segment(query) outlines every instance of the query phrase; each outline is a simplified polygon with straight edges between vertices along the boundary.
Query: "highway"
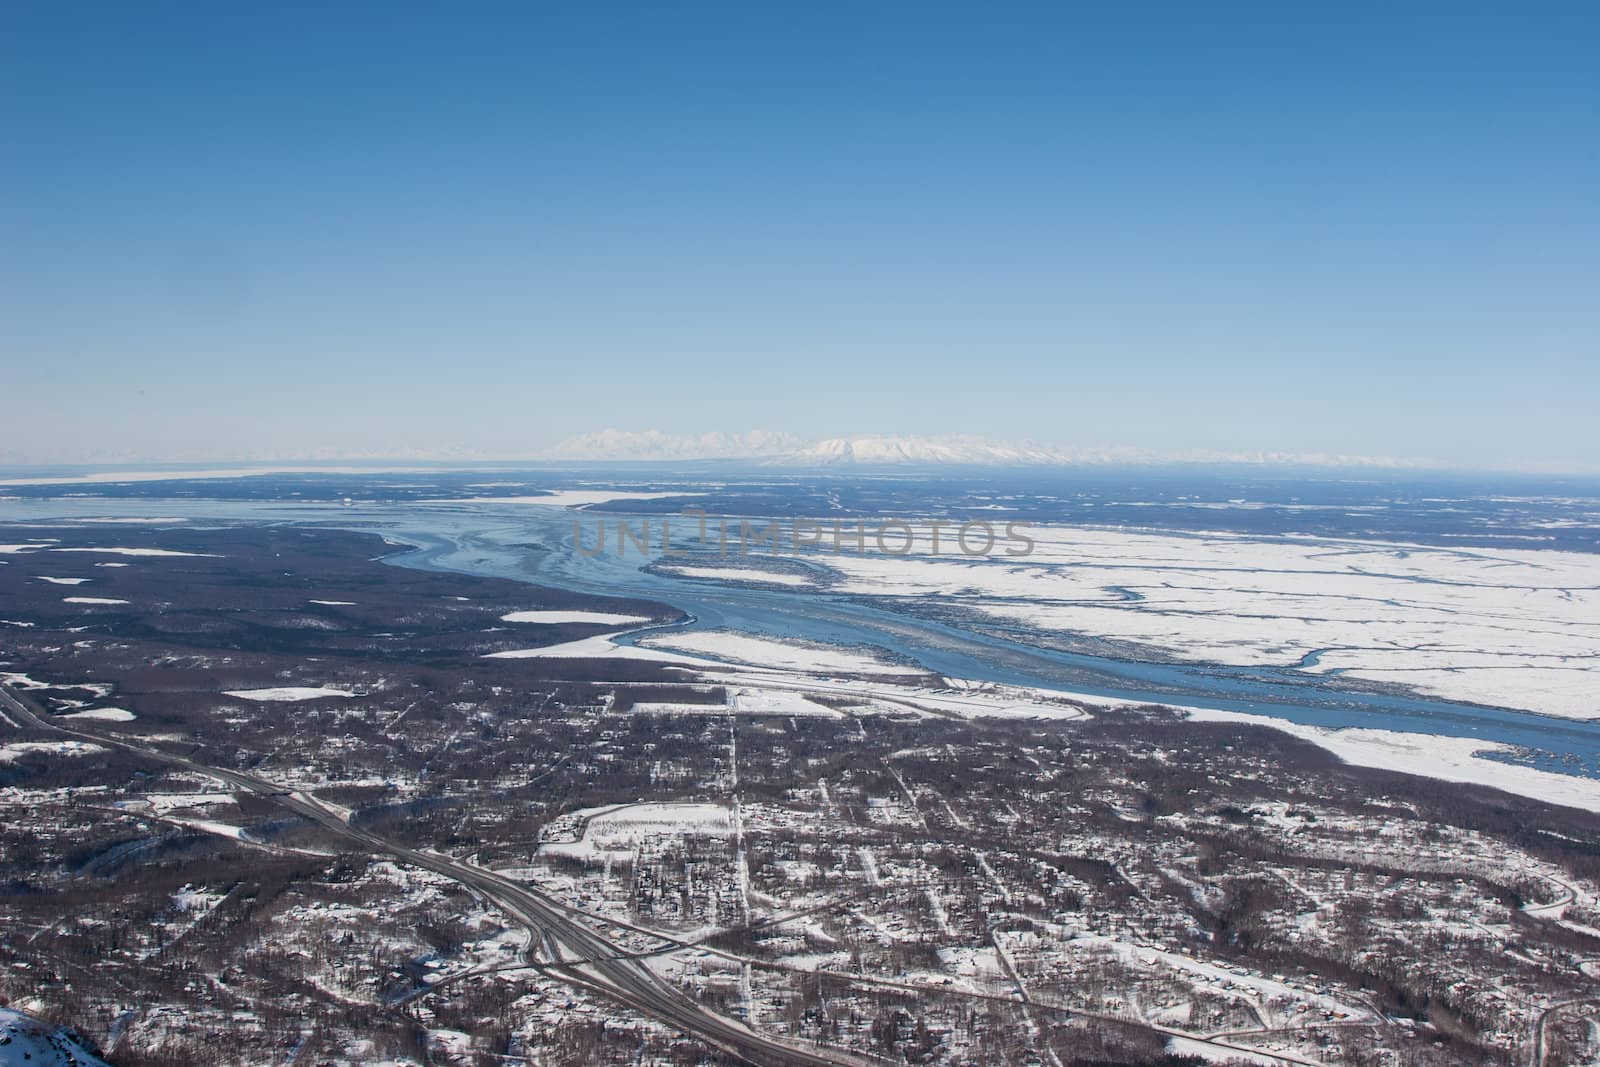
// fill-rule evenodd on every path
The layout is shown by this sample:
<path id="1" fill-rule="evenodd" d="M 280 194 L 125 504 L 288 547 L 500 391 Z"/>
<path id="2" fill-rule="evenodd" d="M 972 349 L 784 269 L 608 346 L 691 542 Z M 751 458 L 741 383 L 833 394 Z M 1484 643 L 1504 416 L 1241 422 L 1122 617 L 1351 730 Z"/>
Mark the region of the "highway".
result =
<path id="1" fill-rule="evenodd" d="M 149 760 L 205 775 L 233 788 L 259 796 L 375 853 L 449 878 L 481 895 L 530 932 L 530 945 L 556 946 L 563 958 L 549 960 L 539 969 L 577 987 L 604 995 L 751 1064 L 776 1067 L 857 1067 L 874 1061 L 837 1052 L 803 1048 L 758 1033 L 736 1021 L 705 1009 L 650 971 L 642 960 L 625 954 L 591 927 L 574 918 L 570 909 L 540 891 L 483 868 L 428 850 L 410 848 L 346 822 L 336 810 L 306 792 L 289 790 L 263 777 L 210 765 L 104 733 L 61 725 L 20 696 L 0 685 L 0 708 L 19 727 L 46 731 L 115 748 Z"/>

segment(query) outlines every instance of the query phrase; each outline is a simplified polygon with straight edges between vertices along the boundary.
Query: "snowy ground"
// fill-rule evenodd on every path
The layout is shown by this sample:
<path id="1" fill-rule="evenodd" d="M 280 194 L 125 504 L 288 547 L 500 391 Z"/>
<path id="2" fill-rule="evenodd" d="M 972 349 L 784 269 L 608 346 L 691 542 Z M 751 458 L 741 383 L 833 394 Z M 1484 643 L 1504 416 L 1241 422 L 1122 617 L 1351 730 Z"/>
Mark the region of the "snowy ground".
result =
<path id="1" fill-rule="evenodd" d="M 940 555 L 821 555 L 806 558 L 839 573 L 833 592 L 849 595 L 931 598 L 982 619 L 1142 647 L 1199 662 L 1292 668 L 1403 684 L 1440 697 L 1581 718 L 1600 717 L 1600 556 L 1525 550 L 1461 550 L 1304 537 L 1265 538 L 1030 526 L 1036 547 L 1029 557 L 964 557 L 954 552 L 947 526 Z M 918 547 L 926 553 L 932 542 L 924 529 Z"/>
<path id="2" fill-rule="evenodd" d="M 319 687 L 287 686 L 244 690 L 226 691 L 224 695 L 247 700 L 265 702 L 293 702 L 332 697 L 348 698 L 353 695 L 346 690 L 323 686 Z"/>
<path id="3" fill-rule="evenodd" d="M 216 558 L 217 554 L 153 548 L 107 547 L 68 547 L 66 548 L 51 548 L 50 551 L 64 553 L 108 554 L 135 557 L 209 557 Z"/>
<path id="4" fill-rule="evenodd" d="M 634 626 L 651 621 L 645 617 L 616 613 L 575 610 L 530 610 L 512 612 L 501 616 L 501 621 L 517 623 L 549 624 L 582 623 L 623 626 Z"/>
<path id="5" fill-rule="evenodd" d="M 515 649 L 486 654 L 485 658 L 519 659 L 524 658 L 600 658 L 639 659 L 705 666 L 705 662 L 669 652 L 618 644 L 611 636 L 600 635 L 593 637 L 537 648 Z"/>
<path id="6" fill-rule="evenodd" d="M 863 651 L 780 640 L 725 630 L 711 630 L 658 635 L 641 639 L 640 644 L 651 649 L 662 649 L 707 657 L 715 660 L 783 670 L 825 674 L 923 674 L 920 669 L 890 662 Z"/>
<path id="7" fill-rule="evenodd" d="M 656 570 L 677 577 L 763 583 L 793 587 L 808 587 L 816 585 L 813 580 L 803 575 L 750 568 L 679 566 L 663 567 L 658 564 Z"/>
<path id="8" fill-rule="evenodd" d="M 705 494 L 694 492 L 634 492 L 607 490 L 555 490 L 543 495 L 531 496 L 476 497 L 459 499 L 445 499 L 421 501 L 432 504 L 457 504 L 476 503 L 499 504 L 530 504 L 559 507 L 581 507 L 589 505 L 617 501 L 644 501 L 670 498 L 700 496 Z"/>
<path id="9" fill-rule="evenodd" d="M 747 687 L 730 691 L 727 703 L 717 704 L 673 702 L 638 702 L 631 705 L 630 712 L 636 715 L 662 714 L 669 715 L 726 715 L 730 714 L 768 716 L 841 717 L 839 712 L 816 702 L 797 692 L 763 687 Z"/>
<path id="10" fill-rule="evenodd" d="M 0 1067 L 46 1067 L 105 1067 L 105 1061 L 91 1054 L 64 1030 L 9 1008 L 0 1007 Z"/>
<path id="11" fill-rule="evenodd" d="M 602 859 L 608 854 L 633 854 L 641 843 L 654 838 L 696 836 L 728 837 L 734 833 L 733 811 L 725 804 L 691 802 L 687 803 L 644 803 L 577 810 L 561 817 L 546 828 L 547 839 L 540 845 L 540 855 L 572 857 L 589 860 Z"/>
<path id="12" fill-rule="evenodd" d="M 1211 722 L 1241 722 L 1270 727 L 1316 744 L 1348 763 L 1450 781 L 1486 785 L 1512 793 L 1573 807 L 1600 812 L 1600 780 L 1543 771 L 1530 767 L 1477 757 L 1478 753 L 1508 751 L 1508 746 L 1465 738 L 1359 728 L 1333 729 L 1299 724 L 1276 718 L 1208 709 L 1185 709 L 1192 720 Z"/>
<path id="13" fill-rule="evenodd" d="M 15 742 L 0 746 L 0 763 L 6 763 L 30 756 L 40 755 L 82 756 L 104 751 L 103 746 L 73 740 L 61 741 L 35 742 Z"/>
<path id="14" fill-rule="evenodd" d="M 132 721 L 136 718 L 135 714 L 125 709 L 117 708 L 96 708 L 71 713 L 60 717 L 67 719 L 112 722 L 123 722 Z"/>

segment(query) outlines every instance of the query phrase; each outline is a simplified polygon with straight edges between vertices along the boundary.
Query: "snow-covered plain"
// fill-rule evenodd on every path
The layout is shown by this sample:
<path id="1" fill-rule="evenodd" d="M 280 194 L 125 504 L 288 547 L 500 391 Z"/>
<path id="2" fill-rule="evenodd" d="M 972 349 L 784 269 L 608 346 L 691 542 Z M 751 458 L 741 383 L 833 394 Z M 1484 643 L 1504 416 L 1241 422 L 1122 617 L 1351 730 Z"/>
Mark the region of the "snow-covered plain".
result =
<path id="1" fill-rule="evenodd" d="M 225 695 L 241 699 L 262 702 L 293 702 L 332 697 L 347 698 L 354 695 L 346 690 L 330 687 L 285 686 L 243 690 L 225 691 Z"/>
<path id="2" fill-rule="evenodd" d="M 484 658 L 498 659 L 545 658 L 598 658 L 639 659 L 681 664 L 707 665 L 704 661 L 666 651 L 619 644 L 611 637 L 604 635 L 597 636 L 543 647 L 507 650 L 486 654 Z"/>
<path id="3" fill-rule="evenodd" d="M 1316 744 L 1352 765 L 1396 771 L 1446 781 L 1484 785 L 1547 802 L 1600 812 L 1600 780 L 1539 770 L 1523 765 L 1478 757 L 1479 753 L 1512 751 L 1508 745 L 1465 738 L 1360 728 L 1333 729 L 1306 725 L 1275 718 L 1228 711 L 1192 708 L 1184 709 L 1191 720 L 1206 722 L 1237 722 L 1269 727 Z"/>
<path id="4" fill-rule="evenodd" d="M 668 715 L 745 715 L 789 717 L 793 716 L 838 718 L 841 713 L 793 691 L 763 687 L 749 687 L 731 691 L 727 703 L 715 704 L 677 702 L 638 702 L 631 705 L 630 712 L 635 715 L 663 714 Z"/>
<path id="5" fill-rule="evenodd" d="M 578 507 L 616 501 L 645 501 L 669 498 L 700 496 L 705 494 L 696 492 L 636 492 L 605 490 L 554 490 L 542 495 L 531 495 L 428 500 L 421 503 L 438 504 L 462 504 L 469 503 L 492 504 L 532 504 L 559 507 Z"/>
<path id="6" fill-rule="evenodd" d="M 65 719 L 101 721 L 108 722 L 122 722 L 133 721 L 137 717 L 133 712 L 120 708 L 93 708 L 60 716 Z"/>
<path id="7" fill-rule="evenodd" d="M 918 675 L 924 673 L 917 668 L 887 662 L 862 651 L 761 637 L 725 630 L 665 634 L 644 638 L 634 645 L 620 644 L 611 636 L 604 635 L 536 648 L 508 650 L 486 654 L 485 658 L 601 658 L 640 659 L 711 669 L 725 663 L 753 667 L 776 672 L 797 672 L 825 677 L 841 674 L 858 675 Z"/>
<path id="8" fill-rule="evenodd" d="M 33 755 L 46 755 L 79 756 L 105 751 L 103 747 L 95 744 L 73 740 L 62 741 L 15 742 L 0 746 L 0 763 L 7 763 Z"/>
<path id="9" fill-rule="evenodd" d="M 766 638 L 727 630 L 710 630 L 658 635 L 641 639 L 640 644 L 651 649 L 662 649 L 706 657 L 716 660 L 761 667 L 821 674 L 923 674 L 920 669 L 889 662 L 862 651 Z"/>
<path id="10" fill-rule="evenodd" d="M 734 831 L 733 814 L 728 806 L 716 803 L 693 802 L 675 803 L 668 802 L 631 804 L 574 811 L 551 823 L 547 830 L 547 838 L 540 846 L 540 853 L 592 860 L 610 854 L 631 854 L 641 842 L 652 837 L 731 836 Z"/>
<path id="11" fill-rule="evenodd" d="M 31 552 L 49 548 L 57 540 L 52 538 L 44 541 L 33 541 L 22 543 L 16 543 L 0 544 L 0 555 L 13 555 Z"/>
<path id="12" fill-rule="evenodd" d="M 583 623 L 624 626 L 636 626 L 650 621 L 647 617 L 596 611 L 527 610 L 508 613 L 501 616 L 501 621 L 517 623 L 548 624 Z"/>
<path id="13" fill-rule="evenodd" d="M 0 1056 L 0 1067 L 107 1067 L 106 1061 L 90 1053 L 67 1031 L 10 1008 L 0 1007 Z"/>
<path id="14" fill-rule="evenodd" d="M 53 552 L 107 554 L 136 557 L 200 557 L 219 558 L 218 554 L 192 552 L 177 550 L 152 548 L 110 547 L 67 547 L 48 549 Z"/>
<path id="15" fill-rule="evenodd" d="M 803 575 L 750 568 L 680 566 L 658 567 L 661 572 L 677 577 L 764 583 L 792 587 L 808 587 L 816 584 L 813 580 Z"/>
<path id="16" fill-rule="evenodd" d="M 294 466 L 263 466 L 243 468 L 200 468 L 188 470 L 101 470 L 62 476 L 30 477 L 0 479 L 0 486 L 23 486 L 89 484 L 129 484 L 155 481 L 235 479 L 284 474 L 338 474 L 421 473 L 429 468 L 403 467 Z M 112 518 L 86 521 L 127 522 L 147 522 L 153 520 Z M 186 521 L 163 519 L 159 522 Z"/>
<path id="17" fill-rule="evenodd" d="M 1600 556 L 1549 551 L 1456 549 L 1305 537 L 1261 538 L 1229 534 L 1192 535 L 1073 527 L 1027 527 L 1036 548 L 1026 557 L 954 555 L 952 529 L 942 529 L 941 555 L 931 555 L 931 532 L 922 528 L 913 555 L 818 555 L 807 559 L 838 572 L 832 592 L 848 595 L 931 598 L 978 619 L 1103 640 L 1199 662 L 1288 668 L 1396 683 L 1439 697 L 1577 718 L 1600 718 Z"/>

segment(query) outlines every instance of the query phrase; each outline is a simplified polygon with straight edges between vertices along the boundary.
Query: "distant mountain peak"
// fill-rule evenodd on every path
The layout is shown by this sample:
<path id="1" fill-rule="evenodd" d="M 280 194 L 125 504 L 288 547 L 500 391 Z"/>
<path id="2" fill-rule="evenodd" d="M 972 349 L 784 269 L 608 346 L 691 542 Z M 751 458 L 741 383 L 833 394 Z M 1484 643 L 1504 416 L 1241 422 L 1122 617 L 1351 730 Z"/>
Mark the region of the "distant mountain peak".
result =
<path id="1" fill-rule="evenodd" d="M 869 436 L 856 438 L 834 438 L 821 441 L 807 448 L 776 457 L 773 461 L 797 465 L 882 464 L 1021 465 L 1054 464 L 1073 462 L 1066 454 L 1036 446 L 1003 444 L 970 437 L 927 438 L 923 437 Z"/>
<path id="2" fill-rule="evenodd" d="M 742 460 L 763 465 L 797 467 L 890 466 L 976 466 L 999 467 L 1088 466 L 1116 464 L 1243 464 L 1263 466 L 1402 468 L 1435 467 L 1439 464 L 1427 460 L 1320 453 L 1191 451 L 1172 454 L 1126 447 L 1068 449 L 1028 442 L 998 442 L 971 435 L 918 436 L 872 435 L 829 438 L 811 441 L 786 433 L 756 430 L 740 433 L 675 434 L 657 430 L 635 431 L 608 429 L 569 438 L 540 457 L 547 460 L 610 462 L 664 462 L 704 460 Z"/>

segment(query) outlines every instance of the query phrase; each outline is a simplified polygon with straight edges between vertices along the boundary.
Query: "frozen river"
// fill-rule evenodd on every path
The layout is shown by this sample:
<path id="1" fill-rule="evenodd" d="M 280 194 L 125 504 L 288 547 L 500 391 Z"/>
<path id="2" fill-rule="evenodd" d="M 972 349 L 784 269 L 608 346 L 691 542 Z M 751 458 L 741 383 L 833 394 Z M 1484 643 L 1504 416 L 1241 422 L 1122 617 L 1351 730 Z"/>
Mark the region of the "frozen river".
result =
<path id="1" fill-rule="evenodd" d="M 574 513 L 561 508 L 523 504 L 294 505 L 275 502 L 60 498 L 7 503 L 3 517 L 10 522 L 107 517 L 170 517 L 190 520 L 291 522 L 379 534 L 410 549 L 389 555 L 387 561 L 401 566 L 505 578 L 588 593 L 659 600 L 681 609 L 691 618 L 685 629 L 735 629 L 763 635 L 884 648 L 949 677 L 1052 688 L 1123 701 L 1168 703 L 1256 714 L 1324 727 L 1357 727 L 1461 737 L 1514 745 L 1541 768 L 1600 778 L 1600 724 L 1396 693 L 1354 690 L 1334 678 L 1281 668 L 1143 662 L 1039 647 L 1024 634 L 1001 636 L 897 611 L 865 600 L 816 591 L 689 581 L 644 569 L 649 560 L 635 551 L 589 555 L 573 550 Z"/>

